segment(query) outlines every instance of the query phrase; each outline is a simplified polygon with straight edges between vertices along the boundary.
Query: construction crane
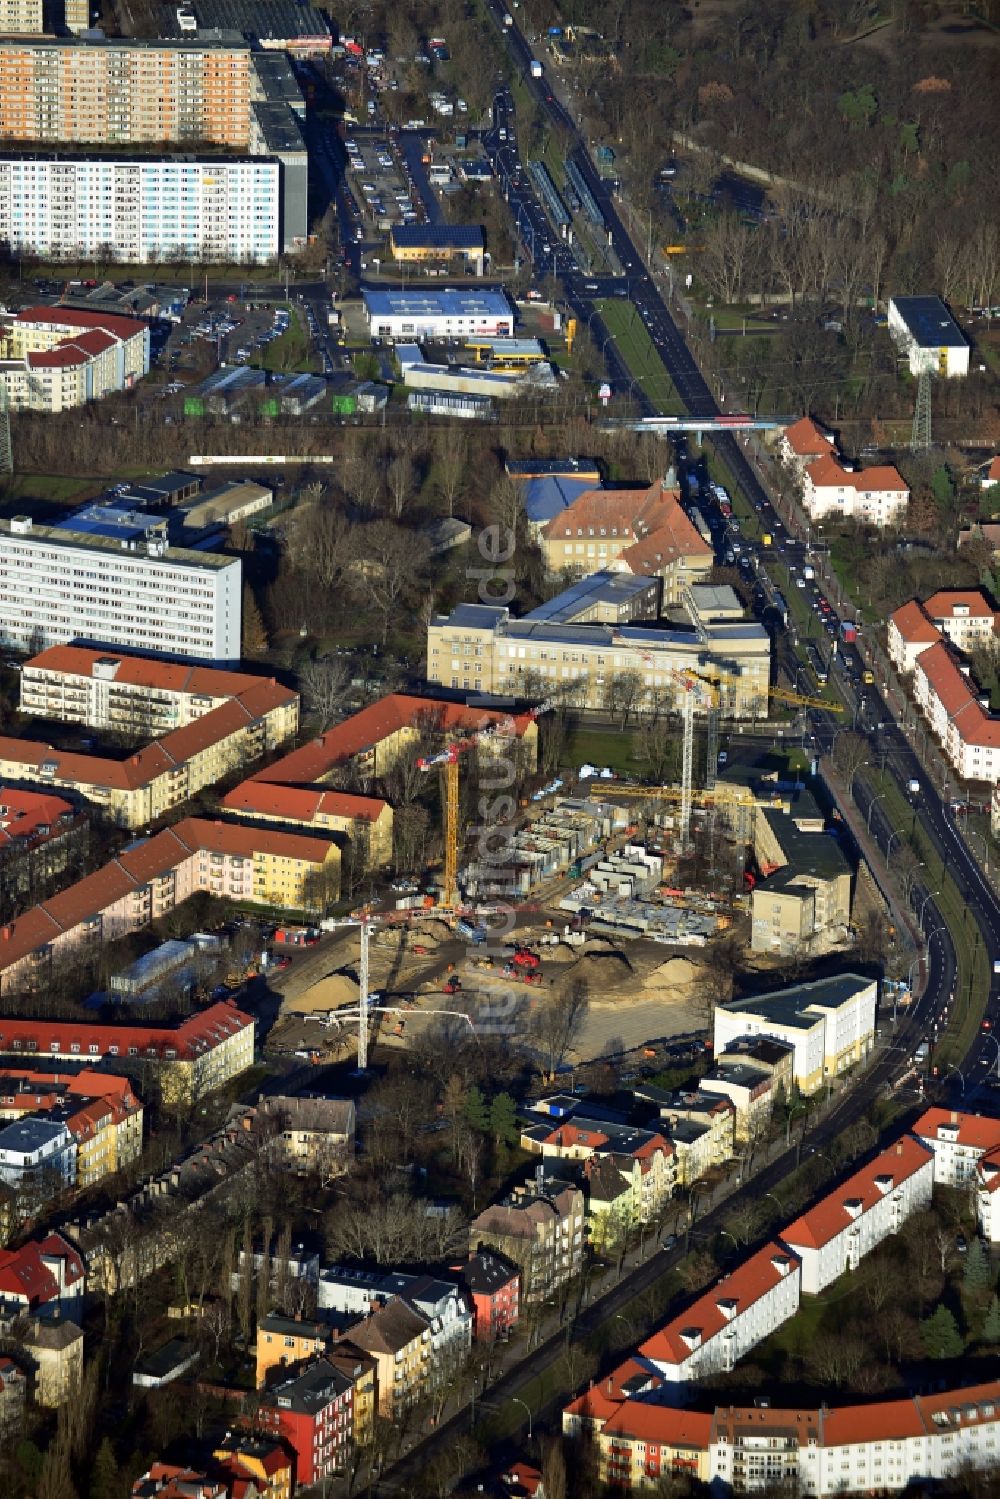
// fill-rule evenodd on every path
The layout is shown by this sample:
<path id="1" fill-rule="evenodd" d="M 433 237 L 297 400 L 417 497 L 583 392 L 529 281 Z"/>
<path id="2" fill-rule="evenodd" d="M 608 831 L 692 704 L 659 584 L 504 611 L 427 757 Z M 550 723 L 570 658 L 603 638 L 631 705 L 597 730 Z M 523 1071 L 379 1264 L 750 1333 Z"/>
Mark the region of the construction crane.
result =
<path id="1" fill-rule="evenodd" d="M 494 723 L 490 723 L 462 738 L 453 741 L 435 755 L 418 758 L 417 766 L 424 773 L 438 768 L 441 772 L 444 843 L 444 864 L 442 897 L 441 906 L 454 910 L 457 897 L 459 790 L 459 757 L 468 750 L 492 738 L 513 737 L 517 729 L 516 719 L 510 714 Z M 554 706 L 552 700 L 547 700 L 521 715 L 534 721 Z"/>

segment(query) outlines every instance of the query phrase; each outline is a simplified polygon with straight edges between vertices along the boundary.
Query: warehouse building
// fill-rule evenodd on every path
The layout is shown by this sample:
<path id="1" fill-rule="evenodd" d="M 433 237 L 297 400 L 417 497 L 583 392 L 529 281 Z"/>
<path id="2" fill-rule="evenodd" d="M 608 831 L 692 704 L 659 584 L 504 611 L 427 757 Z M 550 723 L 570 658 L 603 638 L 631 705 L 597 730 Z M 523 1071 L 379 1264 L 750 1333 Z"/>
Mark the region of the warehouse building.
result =
<path id="1" fill-rule="evenodd" d="M 969 344 L 943 301 L 935 295 L 893 297 L 888 302 L 888 326 L 891 337 L 907 358 L 911 375 L 927 373 L 946 378 L 966 376 L 969 372 Z"/>
<path id="2" fill-rule="evenodd" d="M 228 31 L 240 32 L 257 47 L 289 54 L 298 58 L 322 58 L 331 51 L 332 38 L 329 20 L 323 12 L 310 5 L 292 0 L 184 0 L 181 4 L 175 3 L 161 5 L 159 31 L 163 38 L 190 39 L 209 32 Z"/>
<path id="3" fill-rule="evenodd" d="M 434 290 L 395 289 L 389 290 L 364 288 L 362 294 L 371 337 L 388 341 L 443 338 L 468 338 L 474 336 L 513 337 L 515 313 L 504 291 L 498 288 L 478 290 L 452 289 Z"/>
<path id="4" fill-rule="evenodd" d="M 0 643 L 25 652 L 80 639 L 171 657 L 200 659 L 221 664 L 239 660 L 241 647 L 242 567 L 240 559 L 170 546 L 157 538 L 131 548 L 110 537 L 79 532 L 66 527 L 39 525 L 24 515 L 0 520 Z"/>

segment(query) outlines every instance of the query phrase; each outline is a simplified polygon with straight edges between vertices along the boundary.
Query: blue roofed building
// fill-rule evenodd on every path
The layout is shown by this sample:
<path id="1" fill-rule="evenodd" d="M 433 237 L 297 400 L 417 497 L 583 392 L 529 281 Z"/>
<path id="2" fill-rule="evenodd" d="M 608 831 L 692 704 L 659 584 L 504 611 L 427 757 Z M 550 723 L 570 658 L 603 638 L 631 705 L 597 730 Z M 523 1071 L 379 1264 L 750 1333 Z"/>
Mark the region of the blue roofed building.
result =
<path id="1" fill-rule="evenodd" d="M 401 263 L 437 262 L 441 260 L 460 259 L 475 270 L 475 274 L 482 275 L 486 256 L 484 232 L 481 225 L 455 225 L 440 223 L 436 224 L 393 225 L 390 231 L 390 248 L 394 260 Z"/>
<path id="2" fill-rule="evenodd" d="M 925 372 L 947 378 L 967 376 L 969 372 L 969 343 L 943 301 L 934 295 L 892 297 L 888 304 L 888 329 L 895 343 L 908 358 L 910 372 L 915 376 Z"/>
<path id="3" fill-rule="evenodd" d="M 415 341 L 438 338 L 466 338 L 478 335 L 509 338 L 513 336 L 515 315 L 513 306 L 501 288 L 466 289 L 362 288 L 362 295 L 371 336 L 378 339 Z"/>
<path id="4" fill-rule="evenodd" d="M 567 509 L 584 492 L 596 486 L 586 478 L 569 478 L 559 475 L 545 475 L 524 480 L 524 505 L 527 518 L 530 527 L 539 529 Z"/>

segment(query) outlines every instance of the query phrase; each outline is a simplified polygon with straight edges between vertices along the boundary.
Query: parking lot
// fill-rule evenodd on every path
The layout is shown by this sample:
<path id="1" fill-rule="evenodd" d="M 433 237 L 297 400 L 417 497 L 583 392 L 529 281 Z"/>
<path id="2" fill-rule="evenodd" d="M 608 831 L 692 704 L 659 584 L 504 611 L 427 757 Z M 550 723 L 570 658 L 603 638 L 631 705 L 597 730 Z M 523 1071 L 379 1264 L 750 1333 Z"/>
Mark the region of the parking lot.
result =
<path id="1" fill-rule="evenodd" d="M 426 220 L 427 215 L 419 193 L 415 187 L 412 167 L 391 136 L 357 136 L 349 136 L 346 142 L 350 190 L 359 208 L 370 222 L 373 229 L 383 231 L 398 223 L 415 224 Z"/>

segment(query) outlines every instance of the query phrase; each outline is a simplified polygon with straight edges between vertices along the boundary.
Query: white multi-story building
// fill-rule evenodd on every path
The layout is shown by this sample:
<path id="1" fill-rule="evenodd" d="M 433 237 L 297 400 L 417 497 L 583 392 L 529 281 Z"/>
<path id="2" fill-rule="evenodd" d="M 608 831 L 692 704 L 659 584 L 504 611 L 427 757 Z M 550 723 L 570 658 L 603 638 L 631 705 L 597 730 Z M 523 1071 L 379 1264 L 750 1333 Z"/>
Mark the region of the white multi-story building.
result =
<path id="1" fill-rule="evenodd" d="M 934 1153 L 934 1183 L 975 1191 L 978 1218 L 983 1235 L 991 1244 L 1000 1243 L 1000 1119 L 940 1108 L 931 1108 L 924 1113 L 914 1126 L 914 1134 Z"/>
<path id="2" fill-rule="evenodd" d="M 801 1278 L 799 1260 L 784 1245 L 774 1242 L 763 1248 L 714 1285 L 693 1304 L 638 1347 L 638 1359 L 667 1382 L 682 1383 L 722 1371 L 731 1371 L 739 1360 L 798 1310 Z"/>
<path id="3" fill-rule="evenodd" d="M 0 1129 L 0 1181 L 16 1189 L 42 1189 L 45 1181 L 71 1186 L 76 1180 L 76 1142 L 65 1122 L 28 1116 L 12 1122 Z"/>
<path id="4" fill-rule="evenodd" d="M 959 650 L 966 653 L 992 644 L 996 636 L 998 616 L 990 601 L 980 589 L 966 590 L 940 590 L 922 602 L 911 600 L 895 611 L 889 618 L 887 641 L 890 658 L 900 671 L 911 672 L 919 656 L 933 645 L 945 638 Z"/>
<path id="5" fill-rule="evenodd" d="M 844 1273 L 857 1269 L 859 1262 L 890 1234 L 895 1234 L 910 1215 L 930 1202 L 934 1178 L 933 1153 L 914 1137 L 904 1136 L 790 1225 L 781 1237 L 801 1260 L 802 1293 L 818 1294 Z"/>
<path id="6" fill-rule="evenodd" d="M 241 559 L 172 547 L 157 537 L 132 550 L 111 537 L 34 524 L 28 516 L 0 520 L 0 642 L 27 651 L 80 639 L 168 656 L 225 662 L 239 660 L 241 645 Z"/>
<path id="7" fill-rule="evenodd" d="M 281 165 L 276 159 L 204 155 L 125 156 L 109 154 L 41 155 L 24 151 L 0 155 L 0 237 L 14 253 L 81 260 L 106 252 L 127 263 L 161 261 L 171 256 L 234 262 L 272 260 L 281 250 Z"/>
<path id="8" fill-rule="evenodd" d="M 718 1056 L 732 1043 L 746 1036 L 769 1036 L 793 1047 L 793 1080 L 801 1092 L 809 1094 L 866 1056 L 874 1044 L 878 982 L 849 972 L 718 1006 L 714 1015 L 714 1054 Z"/>
<path id="9" fill-rule="evenodd" d="M 804 472 L 802 483 L 803 503 L 810 517 L 816 521 L 832 514 L 836 519 L 854 519 L 880 527 L 899 521 L 907 510 L 910 490 L 894 466 L 886 465 L 857 470 L 846 468 L 836 456 L 829 454 L 808 465 Z"/>
<path id="10" fill-rule="evenodd" d="M 515 316 L 513 308 L 503 290 L 453 289 L 433 290 L 400 288 L 395 290 L 363 289 L 362 296 L 371 335 L 375 339 L 406 340 L 477 336 L 513 338 Z"/>
<path id="11" fill-rule="evenodd" d="M 1000 779 L 1000 718 L 991 714 L 989 696 L 981 692 L 971 676 L 971 672 L 943 640 L 921 652 L 915 663 L 913 673 L 913 697 L 949 760 L 962 779 L 997 783 Z"/>

